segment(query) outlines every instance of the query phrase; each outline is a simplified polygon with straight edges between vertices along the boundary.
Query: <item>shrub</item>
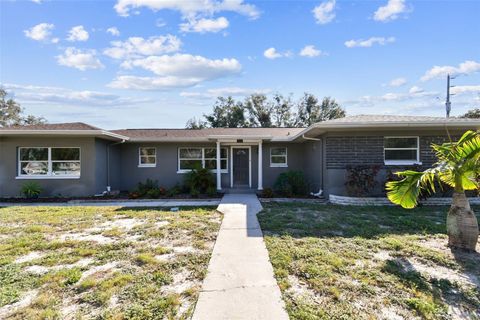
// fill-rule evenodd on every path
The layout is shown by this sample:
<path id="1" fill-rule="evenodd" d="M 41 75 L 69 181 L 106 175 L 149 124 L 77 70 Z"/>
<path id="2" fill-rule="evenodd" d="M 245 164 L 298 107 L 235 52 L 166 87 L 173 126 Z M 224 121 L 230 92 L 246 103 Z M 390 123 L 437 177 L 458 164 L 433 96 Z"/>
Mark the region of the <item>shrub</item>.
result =
<path id="1" fill-rule="evenodd" d="M 380 169 L 380 165 L 361 165 L 359 166 L 351 166 L 347 167 L 346 180 L 345 185 L 348 196 L 366 196 L 371 194 L 378 182 L 375 179 Z"/>
<path id="2" fill-rule="evenodd" d="M 33 199 L 38 198 L 38 197 L 42 191 L 42 187 L 36 182 L 27 182 L 23 184 L 21 188 L 21 194 L 25 196 L 25 197 L 29 199 Z"/>
<path id="3" fill-rule="evenodd" d="M 166 195 L 169 197 L 173 197 L 181 193 L 181 187 L 178 185 L 175 186 L 167 191 L 166 190 Z"/>
<path id="4" fill-rule="evenodd" d="M 304 175 L 302 171 L 286 171 L 288 172 L 281 173 L 278 177 L 274 185 L 274 188 L 276 192 L 283 196 L 291 197 L 292 196 L 302 196 L 307 194 L 307 189 L 308 189 L 306 181 Z"/>
<path id="5" fill-rule="evenodd" d="M 160 196 L 160 189 L 158 188 L 153 188 L 155 189 L 151 189 L 147 191 L 146 196 L 149 198 L 159 198 Z"/>
<path id="6" fill-rule="evenodd" d="M 206 193 L 209 188 L 215 187 L 215 180 L 214 176 L 209 169 L 203 168 L 199 168 L 197 169 L 193 169 L 185 175 L 185 185 L 193 196 L 192 192 L 198 194 L 202 193 Z"/>
<path id="7" fill-rule="evenodd" d="M 211 197 L 215 196 L 217 193 L 217 191 L 215 187 L 212 186 L 210 187 L 206 190 L 206 194 Z"/>
<path id="8" fill-rule="evenodd" d="M 273 189 L 269 188 L 266 188 L 262 190 L 261 197 L 266 198 L 272 198 L 274 195 Z"/>
<path id="9" fill-rule="evenodd" d="M 144 183 L 140 182 L 138 183 L 136 191 L 140 196 L 144 196 L 147 195 L 148 192 L 153 189 L 158 189 L 158 182 L 157 180 L 147 179 Z"/>

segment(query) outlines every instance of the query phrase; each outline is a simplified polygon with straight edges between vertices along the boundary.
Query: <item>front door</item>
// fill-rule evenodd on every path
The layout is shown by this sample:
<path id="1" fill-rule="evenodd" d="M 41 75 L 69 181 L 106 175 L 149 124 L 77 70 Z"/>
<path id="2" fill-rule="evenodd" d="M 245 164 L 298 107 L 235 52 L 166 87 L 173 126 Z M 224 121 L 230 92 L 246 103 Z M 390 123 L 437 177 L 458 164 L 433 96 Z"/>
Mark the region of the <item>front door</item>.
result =
<path id="1" fill-rule="evenodd" d="M 250 148 L 233 148 L 233 187 L 249 187 L 249 175 L 250 177 L 249 168 L 249 156 Z"/>

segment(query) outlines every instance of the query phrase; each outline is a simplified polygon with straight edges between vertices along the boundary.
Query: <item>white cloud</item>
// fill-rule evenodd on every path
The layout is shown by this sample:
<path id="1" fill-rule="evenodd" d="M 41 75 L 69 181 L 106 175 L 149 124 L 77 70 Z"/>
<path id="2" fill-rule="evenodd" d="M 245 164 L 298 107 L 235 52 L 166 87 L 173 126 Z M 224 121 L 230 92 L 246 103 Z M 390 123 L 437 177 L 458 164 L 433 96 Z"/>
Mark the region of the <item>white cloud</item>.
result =
<path id="1" fill-rule="evenodd" d="M 177 54 L 173 55 L 151 56 L 141 59 L 130 60 L 123 62 L 121 66 L 126 69 L 130 69 L 134 67 L 139 67 L 152 72 L 158 75 L 164 76 L 167 75 L 171 76 L 188 77 L 211 79 L 225 76 L 230 74 L 237 73 L 241 70 L 241 64 L 235 59 L 223 59 L 211 60 L 201 56 L 195 56 L 188 54 Z"/>
<path id="2" fill-rule="evenodd" d="M 408 82 L 407 81 L 405 78 L 401 77 L 393 79 L 389 82 L 389 86 L 392 87 L 399 87 L 404 85 Z"/>
<path id="3" fill-rule="evenodd" d="M 454 94 L 476 93 L 480 93 L 480 85 L 466 85 L 462 86 L 456 86 L 451 88 L 451 93 Z"/>
<path id="4" fill-rule="evenodd" d="M 45 23 L 41 23 L 37 25 L 36 25 L 29 29 L 24 31 L 25 36 L 34 40 L 39 41 L 48 41 L 51 35 L 51 32 L 54 28 L 54 24 Z"/>
<path id="5" fill-rule="evenodd" d="M 309 57 L 315 57 L 325 54 L 320 50 L 316 49 L 314 45 L 306 45 L 300 52 L 300 56 Z"/>
<path id="6" fill-rule="evenodd" d="M 96 50 L 85 50 L 77 49 L 73 47 L 68 47 L 63 54 L 56 57 L 59 65 L 61 65 L 78 69 L 82 71 L 89 69 L 97 69 L 105 67 L 96 56 Z"/>
<path id="7" fill-rule="evenodd" d="M 151 56 L 141 59 L 128 60 L 123 62 L 121 66 L 126 69 L 139 68 L 150 71 L 158 76 L 152 77 L 143 77 L 128 75 L 119 76 L 112 81 L 109 86 L 114 88 L 146 90 L 159 90 L 173 88 L 190 87 L 198 84 L 202 82 L 237 74 L 241 71 L 241 64 L 235 59 L 221 59 L 213 60 L 200 56 L 195 56 L 187 54 L 177 54 L 173 55 Z"/>
<path id="8" fill-rule="evenodd" d="M 286 51 L 282 53 L 278 52 L 274 47 L 273 47 L 266 49 L 264 52 L 264 57 L 268 58 L 269 59 L 275 59 L 283 57 L 290 57 L 293 55 L 291 51 Z"/>
<path id="9" fill-rule="evenodd" d="M 180 30 L 183 32 L 193 32 L 202 33 L 211 32 L 215 33 L 227 28 L 229 25 L 229 21 L 224 17 L 220 17 L 216 19 L 210 19 L 204 18 L 198 19 L 191 19 L 184 23 L 180 24 Z"/>
<path id="10" fill-rule="evenodd" d="M 461 62 L 458 67 L 452 66 L 434 66 L 424 74 L 421 78 L 422 81 L 427 81 L 436 78 L 441 78 L 445 77 L 449 74 L 454 76 L 461 75 L 466 75 L 471 74 L 476 72 L 480 72 L 480 63 L 475 61 L 469 61 Z"/>
<path id="11" fill-rule="evenodd" d="M 416 94 L 424 92 L 424 89 L 421 88 L 417 86 L 413 86 L 409 89 L 409 93 L 412 94 Z"/>
<path id="12" fill-rule="evenodd" d="M 322 3 L 314 8 L 312 12 L 313 12 L 316 22 L 316 23 L 321 24 L 327 24 L 334 20 L 334 19 L 336 15 L 334 10 L 335 10 L 336 1 L 334 0 L 330 0 L 328 1 L 322 2 Z"/>
<path id="13" fill-rule="evenodd" d="M 104 50 L 103 53 L 108 56 L 115 59 L 120 59 L 133 58 L 143 56 L 175 52 L 179 50 L 182 44 L 180 39 L 173 35 L 168 35 L 164 36 L 154 36 L 147 39 L 140 37 L 131 37 L 124 41 L 111 41 L 111 47 Z"/>
<path id="14" fill-rule="evenodd" d="M 225 87 L 221 88 L 209 89 L 204 92 L 188 92 L 184 91 L 179 94 L 183 97 L 192 98 L 204 98 L 208 99 L 215 98 L 221 96 L 231 96 L 236 97 L 247 96 L 253 94 L 267 94 L 271 92 L 271 89 L 255 89 L 236 87 Z"/>
<path id="15" fill-rule="evenodd" d="M 349 40 L 344 43 L 346 47 L 350 48 L 357 47 L 371 47 L 376 44 L 380 45 L 384 45 L 388 43 L 392 43 L 396 41 L 394 37 L 387 37 L 389 38 L 381 37 L 372 37 L 366 40 L 362 39 L 354 40 Z"/>
<path id="16" fill-rule="evenodd" d="M 89 39 L 89 35 L 82 25 L 80 25 L 71 28 L 68 34 L 67 40 L 71 42 L 80 41 L 86 41 Z"/>
<path id="17" fill-rule="evenodd" d="M 105 92 L 91 91 L 85 90 L 81 91 L 77 91 L 65 88 L 56 87 L 10 84 L 5 84 L 4 86 L 9 92 L 13 92 L 15 98 L 23 103 L 36 104 L 49 104 L 91 106 L 118 106 L 133 105 L 147 102 L 151 99 L 123 97 Z"/>
<path id="18" fill-rule="evenodd" d="M 30 1 L 38 4 L 41 4 L 42 2 L 42 0 L 32 0 Z"/>
<path id="19" fill-rule="evenodd" d="M 118 28 L 114 27 L 111 27 L 109 28 L 105 31 L 113 36 L 120 36 L 120 30 L 119 32 Z"/>
<path id="20" fill-rule="evenodd" d="M 158 11 L 167 9 L 179 11 L 185 17 L 192 18 L 200 15 L 205 16 L 210 16 L 218 12 L 227 11 L 235 12 L 249 17 L 253 19 L 257 18 L 261 14 L 254 5 L 244 3 L 243 0 L 230 0 L 218 1 L 214 0 L 192 1 L 162 0 L 153 1 L 151 0 L 118 0 L 114 7 L 117 13 L 121 16 L 128 16 L 131 9 L 137 9 L 143 7 L 149 8 L 154 11 Z"/>
<path id="21" fill-rule="evenodd" d="M 407 8 L 405 4 L 405 0 L 388 0 L 388 3 L 384 6 L 379 7 L 375 12 L 374 15 L 374 20 L 379 21 L 385 22 L 394 20 L 398 18 L 400 14 L 406 12 Z"/>
<path id="22" fill-rule="evenodd" d="M 282 54 L 278 53 L 275 48 L 272 47 L 267 49 L 264 52 L 264 56 L 269 59 L 274 59 L 282 57 Z"/>
<path id="23" fill-rule="evenodd" d="M 193 86 L 201 82 L 201 79 L 181 77 L 168 76 L 162 77 L 143 77 L 127 75 L 116 77 L 112 82 L 108 84 L 108 87 L 119 89 L 142 90 L 166 90 L 174 88 L 181 88 Z"/>

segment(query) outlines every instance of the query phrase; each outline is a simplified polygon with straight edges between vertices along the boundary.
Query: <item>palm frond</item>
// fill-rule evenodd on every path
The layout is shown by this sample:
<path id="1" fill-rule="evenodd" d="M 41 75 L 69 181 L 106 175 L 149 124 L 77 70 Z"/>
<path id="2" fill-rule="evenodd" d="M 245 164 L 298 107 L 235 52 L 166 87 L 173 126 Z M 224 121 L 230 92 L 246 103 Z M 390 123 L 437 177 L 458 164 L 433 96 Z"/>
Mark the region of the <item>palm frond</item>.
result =
<path id="1" fill-rule="evenodd" d="M 390 201 L 403 207 L 409 209 L 413 208 L 417 205 L 420 192 L 423 189 L 429 192 L 435 192 L 435 188 L 434 183 L 436 178 L 437 170 L 435 169 L 429 169 L 423 172 L 418 172 L 410 170 L 396 173 L 399 176 L 404 178 L 399 181 L 391 181 L 386 183 L 387 196 Z"/>

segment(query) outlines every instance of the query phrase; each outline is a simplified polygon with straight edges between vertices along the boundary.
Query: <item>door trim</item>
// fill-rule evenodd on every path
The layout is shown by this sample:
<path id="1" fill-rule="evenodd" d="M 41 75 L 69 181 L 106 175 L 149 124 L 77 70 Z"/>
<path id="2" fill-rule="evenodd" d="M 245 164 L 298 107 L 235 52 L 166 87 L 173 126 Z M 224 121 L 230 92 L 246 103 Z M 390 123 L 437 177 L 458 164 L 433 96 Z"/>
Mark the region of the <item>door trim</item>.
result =
<path id="1" fill-rule="evenodd" d="M 233 173 L 234 169 L 233 160 L 234 153 L 233 152 L 234 149 L 248 149 L 249 154 L 248 158 L 249 174 L 249 188 L 252 188 L 252 177 L 251 162 L 252 164 L 251 157 L 251 146 L 245 146 L 241 145 L 243 146 L 231 146 L 230 155 L 230 169 L 231 167 L 230 174 L 230 187 L 233 188 Z"/>

